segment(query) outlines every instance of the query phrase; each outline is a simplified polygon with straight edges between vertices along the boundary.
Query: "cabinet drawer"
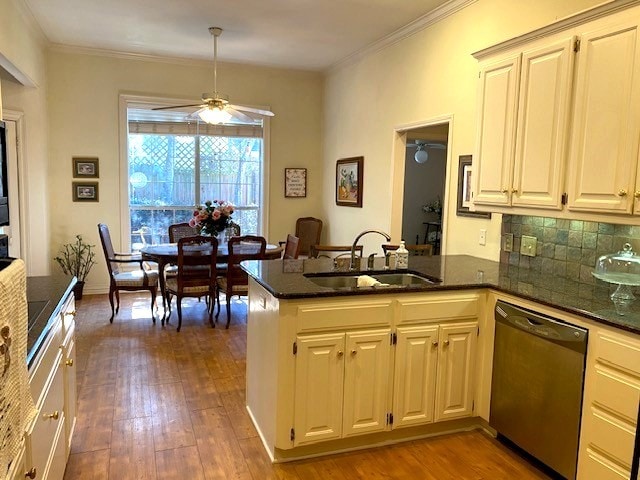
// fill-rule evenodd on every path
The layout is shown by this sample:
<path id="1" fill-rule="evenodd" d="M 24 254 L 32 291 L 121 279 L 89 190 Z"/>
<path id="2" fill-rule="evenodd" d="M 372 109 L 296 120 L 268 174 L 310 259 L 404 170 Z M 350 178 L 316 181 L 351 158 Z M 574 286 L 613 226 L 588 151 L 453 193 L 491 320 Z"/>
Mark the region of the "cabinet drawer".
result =
<path id="1" fill-rule="evenodd" d="M 635 427 L 611 416 L 597 408 L 592 408 L 589 414 L 591 418 L 589 420 L 591 428 L 594 433 L 591 443 L 599 449 L 614 457 L 621 464 L 630 466 L 632 461 L 635 435 Z"/>
<path id="2" fill-rule="evenodd" d="M 628 371 L 640 376 L 640 343 L 624 337 L 603 332 L 598 332 L 596 336 L 596 352 L 597 360 L 604 362 Z"/>
<path id="3" fill-rule="evenodd" d="M 49 334 L 45 340 L 38 355 L 35 360 L 29 372 L 29 381 L 31 391 L 36 407 L 42 404 L 45 387 L 52 372 L 52 366 L 57 366 L 60 360 L 59 358 L 61 354 L 60 349 L 62 342 L 61 322 L 57 321 L 53 325 Z"/>
<path id="4" fill-rule="evenodd" d="M 594 404 L 602 406 L 618 415 L 625 417 L 629 422 L 635 425 L 638 409 L 638 401 L 640 397 L 640 382 L 636 379 L 622 375 L 608 368 L 597 365 L 595 368 L 593 395 L 592 400 Z"/>
<path id="5" fill-rule="evenodd" d="M 350 300 L 343 302 L 335 302 L 310 305 L 302 305 L 298 307 L 298 332 L 308 332 L 328 329 L 339 330 L 358 328 L 391 326 L 393 318 L 392 300 L 373 301 L 369 300 L 365 301 Z"/>
<path id="6" fill-rule="evenodd" d="M 403 298 L 398 300 L 400 312 L 399 320 L 399 324 L 415 323 L 427 321 L 443 321 L 465 319 L 473 318 L 477 317 L 479 310 L 479 295 L 468 295 L 450 296 L 452 295 L 422 297 L 407 299 Z"/>
<path id="7" fill-rule="evenodd" d="M 64 438 L 64 393 L 63 372 L 60 366 L 61 353 L 49 366 L 53 365 L 53 374 L 51 383 L 45 387 L 42 404 L 38 411 L 38 415 L 33 425 L 33 429 L 28 433 L 26 443 L 31 462 L 26 467 L 35 467 L 39 478 L 46 478 L 46 472 L 52 469 L 59 471 L 61 461 L 63 466 L 62 471 L 64 471 L 65 457 L 63 447 L 61 456 L 59 443 L 61 438 Z"/>
<path id="8" fill-rule="evenodd" d="M 623 469 L 591 449 L 587 449 L 584 459 L 580 466 L 580 470 L 578 473 L 578 480 L 628 480 L 630 475 L 629 471 Z"/>

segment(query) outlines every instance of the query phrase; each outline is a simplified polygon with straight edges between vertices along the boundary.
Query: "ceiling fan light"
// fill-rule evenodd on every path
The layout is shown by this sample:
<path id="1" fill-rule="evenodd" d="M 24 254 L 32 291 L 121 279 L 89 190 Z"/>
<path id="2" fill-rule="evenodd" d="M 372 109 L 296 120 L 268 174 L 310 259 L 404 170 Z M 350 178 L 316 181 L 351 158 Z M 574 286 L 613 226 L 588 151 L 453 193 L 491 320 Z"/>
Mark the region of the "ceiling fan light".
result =
<path id="1" fill-rule="evenodd" d="M 428 159 L 428 152 L 424 150 L 420 149 L 418 149 L 415 153 L 414 158 L 417 163 L 422 164 L 426 163 Z"/>
<path id="2" fill-rule="evenodd" d="M 216 107 L 208 108 L 201 111 L 198 115 L 203 122 L 211 124 L 218 124 L 227 122 L 233 117 L 230 113 L 223 109 Z"/>

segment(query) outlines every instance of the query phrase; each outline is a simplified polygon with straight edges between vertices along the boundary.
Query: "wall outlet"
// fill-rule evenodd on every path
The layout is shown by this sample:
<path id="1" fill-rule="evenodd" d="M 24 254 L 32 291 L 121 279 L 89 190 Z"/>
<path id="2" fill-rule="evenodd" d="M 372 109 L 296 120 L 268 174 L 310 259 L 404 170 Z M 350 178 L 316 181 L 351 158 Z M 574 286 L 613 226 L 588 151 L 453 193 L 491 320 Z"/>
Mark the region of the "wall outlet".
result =
<path id="1" fill-rule="evenodd" d="M 508 252 L 512 252 L 513 250 L 513 242 L 514 238 L 513 233 L 505 233 L 503 236 L 503 251 Z"/>
<path id="2" fill-rule="evenodd" d="M 479 234 L 479 245 L 486 245 L 486 234 L 487 230 L 485 229 L 480 229 Z"/>
<path id="3" fill-rule="evenodd" d="M 534 257 L 536 256 L 537 241 L 537 237 L 527 236 L 523 235 L 521 239 L 521 244 L 520 253 L 523 255 Z"/>

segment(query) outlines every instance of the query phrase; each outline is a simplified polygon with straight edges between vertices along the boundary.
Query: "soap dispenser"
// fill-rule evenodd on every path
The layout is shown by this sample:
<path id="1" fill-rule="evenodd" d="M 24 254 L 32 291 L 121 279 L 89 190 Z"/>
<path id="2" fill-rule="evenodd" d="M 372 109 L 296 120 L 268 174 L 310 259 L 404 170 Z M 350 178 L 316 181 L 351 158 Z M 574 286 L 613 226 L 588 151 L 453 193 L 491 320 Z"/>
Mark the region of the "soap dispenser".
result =
<path id="1" fill-rule="evenodd" d="M 408 251 L 405 246 L 405 242 L 403 239 L 395 253 L 395 269 L 408 269 Z"/>

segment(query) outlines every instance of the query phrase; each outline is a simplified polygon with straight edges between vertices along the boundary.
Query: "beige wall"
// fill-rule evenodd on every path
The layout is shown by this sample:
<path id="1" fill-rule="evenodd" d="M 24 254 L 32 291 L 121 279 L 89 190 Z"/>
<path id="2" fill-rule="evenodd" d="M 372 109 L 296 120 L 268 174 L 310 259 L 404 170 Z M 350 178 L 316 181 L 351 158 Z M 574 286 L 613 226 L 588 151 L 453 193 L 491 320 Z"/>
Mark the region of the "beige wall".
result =
<path id="1" fill-rule="evenodd" d="M 23 162 L 24 170 L 19 173 L 28 181 L 24 192 L 25 204 L 21 206 L 26 212 L 23 228 L 24 257 L 29 275 L 46 275 L 49 271 L 50 262 L 49 235 L 50 213 L 48 193 L 47 117 L 45 53 L 44 42 L 37 30 L 33 28 L 25 15 L 17 8 L 12 0 L 0 0 L 0 55 L 25 79 L 35 86 L 26 87 L 5 74 L 0 77 L 2 108 L 24 113 L 24 137 L 22 141 Z"/>
<path id="2" fill-rule="evenodd" d="M 120 250 L 121 224 L 119 183 L 120 175 L 118 109 L 120 94 L 128 94 L 193 99 L 199 99 L 202 93 L 212 89 L 212 67 L 208 62 L 173 63 L 92 55 L 63 51 L 51 51 L 48 57 L 49 86 L 50 160 L 50 197 L 56 207 L 51 214 L 51 246 L 55 250 L 79 233 L 99 246 L 96 224 L 102 222 L 109 224 L 116 250 Z M 219 90 L 227 94 L 236 103 L 271 107 L 275 114 L 271 122 L 269 197 L 269 225 L 265 234 L 270 242 L 282 241 L 295 227 L 295 219 L 300 216 L 319 215 L 321 207 L 321 177 L 322 77 L 319 73 L 225 64 L 220 64 L 218 70 Z M 100 161 L 100 203 L 74 203 L 71 198 L 72 156 L 98 156 Z M 284 167 L 306 167 L 308 171 L 308 196 L 303 199 L 284 199 Z M 105 264 L 100 250 L 100 262 L 91 273 L 86 287 L 88 292 L 103 291 L 108 287 Z"/>
<path id="3" fill-rule="evenodd" d="M 327 75 L 325 93 L 324 175 L 327 194 L 323 199 L 323 214 L 327 222 L 327 241 L 331 243 L 350 243 L 357 233 L 370 227 L 389 231 L 397 242 L 400 236 L 399 221 L 392 224 L 393 204 L 399 201 L 397 194 L 392 200 L 394 130 L 399 127 L 421 122 L 446 115 L 452 115 L 446 193 L 445 250 L 447 254 L 468 254 L 498 260 L 501 216 L 496 214 L 489 220 L 455 216 L 458 156 L 473 153 L 476 129 L 476 94 L 477 62 L 470 54 L 481 49 L 527 32 L 584 9 L 602 3 L 598 0 L 536 0 L 482 0 L 439 22 L 389 47 L 335 69 Z M 365 156 L 363 209 L 337 207 L 334 201 L 335 161 L 341 157 Z M 478 236 L 480 228 L 488 230 L 486 246 L 478 246 Z M 373 237 L 365 246 L 371 249 L 380 244 L 380 238 Z"/>

